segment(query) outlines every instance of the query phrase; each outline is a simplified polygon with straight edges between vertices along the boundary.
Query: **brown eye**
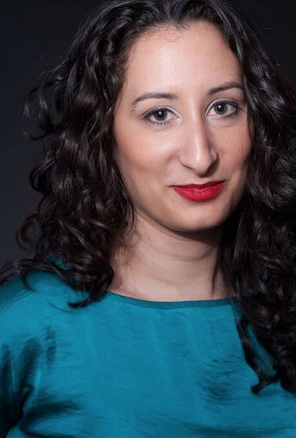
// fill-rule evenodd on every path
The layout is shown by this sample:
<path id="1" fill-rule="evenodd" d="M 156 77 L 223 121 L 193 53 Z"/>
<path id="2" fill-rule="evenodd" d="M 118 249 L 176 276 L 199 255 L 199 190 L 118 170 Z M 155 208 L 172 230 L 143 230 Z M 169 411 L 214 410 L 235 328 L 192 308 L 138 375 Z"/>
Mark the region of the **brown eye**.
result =
<path id="1" fill-rule="evenodd" d="M 227 102 L 221 101 L 216 103 L 211 107 L 210 112 L 213 108 L 215 110 L 215 114 L 212 115 L 215 115 L 220 116 L 224 118 L 237 116 L 241 108 L 239 106 L 236 102 Z"/>
<path id="2" fill-rule="evenodd" d="M 162 109 L 160 109 L 153 113 L 155 118 L 159 121 L 163 121 L 166 117 L 166 115 L 167 111 Z"/>
<path id="3" fill-rule="evenodd" d="M 223 115 L 226 111 L 227 113 L 227 104 L 223 103 L 218 103 L 215 107 L 217 110 L 218 114 L 222 114 Z"/>
<path id="4" fill-rule="evenodd" d="M 174 114 L 172 111 L 166 108 L 162 108 L 149 112 L 144 118 L 145 122 L 150 123 L 156 125 L 164 125 L 170 123 L 172 119 L 167 117 L 170 112 L 173 116 Z"/>

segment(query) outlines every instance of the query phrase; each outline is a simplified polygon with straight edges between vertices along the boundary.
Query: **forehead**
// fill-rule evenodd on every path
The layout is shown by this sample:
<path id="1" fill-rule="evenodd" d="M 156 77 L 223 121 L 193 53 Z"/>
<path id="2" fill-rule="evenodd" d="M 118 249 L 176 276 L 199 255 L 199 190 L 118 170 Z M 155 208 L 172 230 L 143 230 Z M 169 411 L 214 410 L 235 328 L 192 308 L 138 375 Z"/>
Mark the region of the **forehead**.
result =
<path id="1" fill-rule="evenodd" d="M 225 80 L 238 80 L 240 75 L 240 66 L 237 59 L 226 43 L 223 36 L 217 28 L 206 22 L 192 23 L 188 28 L 180 30 L 170 26 L 155 30 L 140 37 L 132 48 L 129 55 L 124 88 L 130 93 L 136 93 L 144 88 L 148 90 L 156 86 L 160 88 L 187 88 L 192 91 L 194 87 L 210 87 Z"/>

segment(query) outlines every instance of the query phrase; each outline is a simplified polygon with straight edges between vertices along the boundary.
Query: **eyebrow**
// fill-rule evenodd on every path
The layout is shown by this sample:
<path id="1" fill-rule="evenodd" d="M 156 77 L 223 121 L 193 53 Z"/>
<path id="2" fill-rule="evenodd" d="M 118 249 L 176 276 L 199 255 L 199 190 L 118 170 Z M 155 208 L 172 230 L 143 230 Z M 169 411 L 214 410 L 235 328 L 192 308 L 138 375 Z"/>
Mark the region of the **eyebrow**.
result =
<path id="1" fill-rule="evenodd" d="M 146 92 L 135 99 L 131 104 L 132 111 L 134 111 L 138 103 L 147 99 L 154 99 L 154 98 L 174 100 L 178 100 L 178 96 L 177 95 L 173 93 L 159 92 Z M 237 88 L 242 89 L 244 92 L 245 90 L 241 83 L 234 81 L 230 81 L 232 82 L 227 82 L 220 85 L 216 87 L 212 88 L 208 91 L 207 96 L 211 96 L 219 92 L 225 91 L 233 88 Z"/>

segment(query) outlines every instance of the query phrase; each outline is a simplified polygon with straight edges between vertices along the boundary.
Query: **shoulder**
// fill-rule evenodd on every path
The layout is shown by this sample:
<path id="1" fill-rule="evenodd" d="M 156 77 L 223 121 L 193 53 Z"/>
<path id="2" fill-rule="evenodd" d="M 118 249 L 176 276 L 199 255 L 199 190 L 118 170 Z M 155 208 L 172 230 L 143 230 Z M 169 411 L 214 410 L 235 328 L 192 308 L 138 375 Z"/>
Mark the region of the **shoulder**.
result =
<path id="1" fill-rule="evenodd" d="M 74 290 L 60 279 L 56 274 L 33 271 L 27 276 L 28 289 L 23 282 L 20 277 L 15 277 L 0 287 L 0 381 L 9 369 L 13 378 L 15 388 L 21 387 L 22 376 L 26 374 L 30 375 L 48 362 L 53 363 L 53 353 L 62 345 L 65 349 L 75 333 L 75 327 L 79 326 L 84 313 L 79 313 L 79 309 L 72 308 L 66 303 L 81 301 L 82 292 Z"/>
<path id="2" fill-rule="evenodd" d="M 31 271 L 26 278 L 29 290 L 18 275 L 0 287 L 0 429 L 0 437 L 6 431 L 10 424 L 17 421 L 24 411 L 28 413 L 33 406 L 30 401 L 39 387 L 40 376 L 44 377 L 45 384 L 50 372 L 55 369 L 71 349 L 70 348 L 72 338 L 75 333 L 75 321 L 79 321 L 75 316 L 78 309 L 73 309 L 66 303 L 81 301 L 81 293 L 72 289 L 55 274 L 36 271 Z M 21 407 L 28 401 L 26 408 Z"/>
<path id="3" fill-rule="evenodd" d="M 68 302 L 75 302 L 80 301 L 85 297 L 85 293 L 73 289 L 59 278 L 56 274 L 37 271 L 31 271 L 26 278 L 27 282 L 30 289 L 28 289 L 22 280 L 18 275 L 0 287 L 0 333 L 7 332 L 11 330 L 32 330 L 43 321 L 51 316 L 55 316 L 62 311 L 73 312 L 77 311 L 69 306 Z"/>

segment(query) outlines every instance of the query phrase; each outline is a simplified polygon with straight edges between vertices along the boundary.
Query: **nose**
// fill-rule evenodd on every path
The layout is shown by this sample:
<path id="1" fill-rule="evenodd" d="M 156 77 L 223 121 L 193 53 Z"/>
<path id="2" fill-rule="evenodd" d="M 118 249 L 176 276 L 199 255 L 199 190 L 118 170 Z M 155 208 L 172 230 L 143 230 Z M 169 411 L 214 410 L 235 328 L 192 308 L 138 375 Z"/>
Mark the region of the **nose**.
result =
<path id="1" fill-rule="evenodd" d="M 184 166 L 189 168 L 194 171 L 198 175 L 203 176 L 210 172 L 218 158 L 218 154 L 214 142 L 213 136 L 210 135 L 209 129 L 203 121 L 194 119 L 196 120 L 190 122 L 185 128 L 186 132 L 184 135 L 180 151 L 179 159 Z"/>

